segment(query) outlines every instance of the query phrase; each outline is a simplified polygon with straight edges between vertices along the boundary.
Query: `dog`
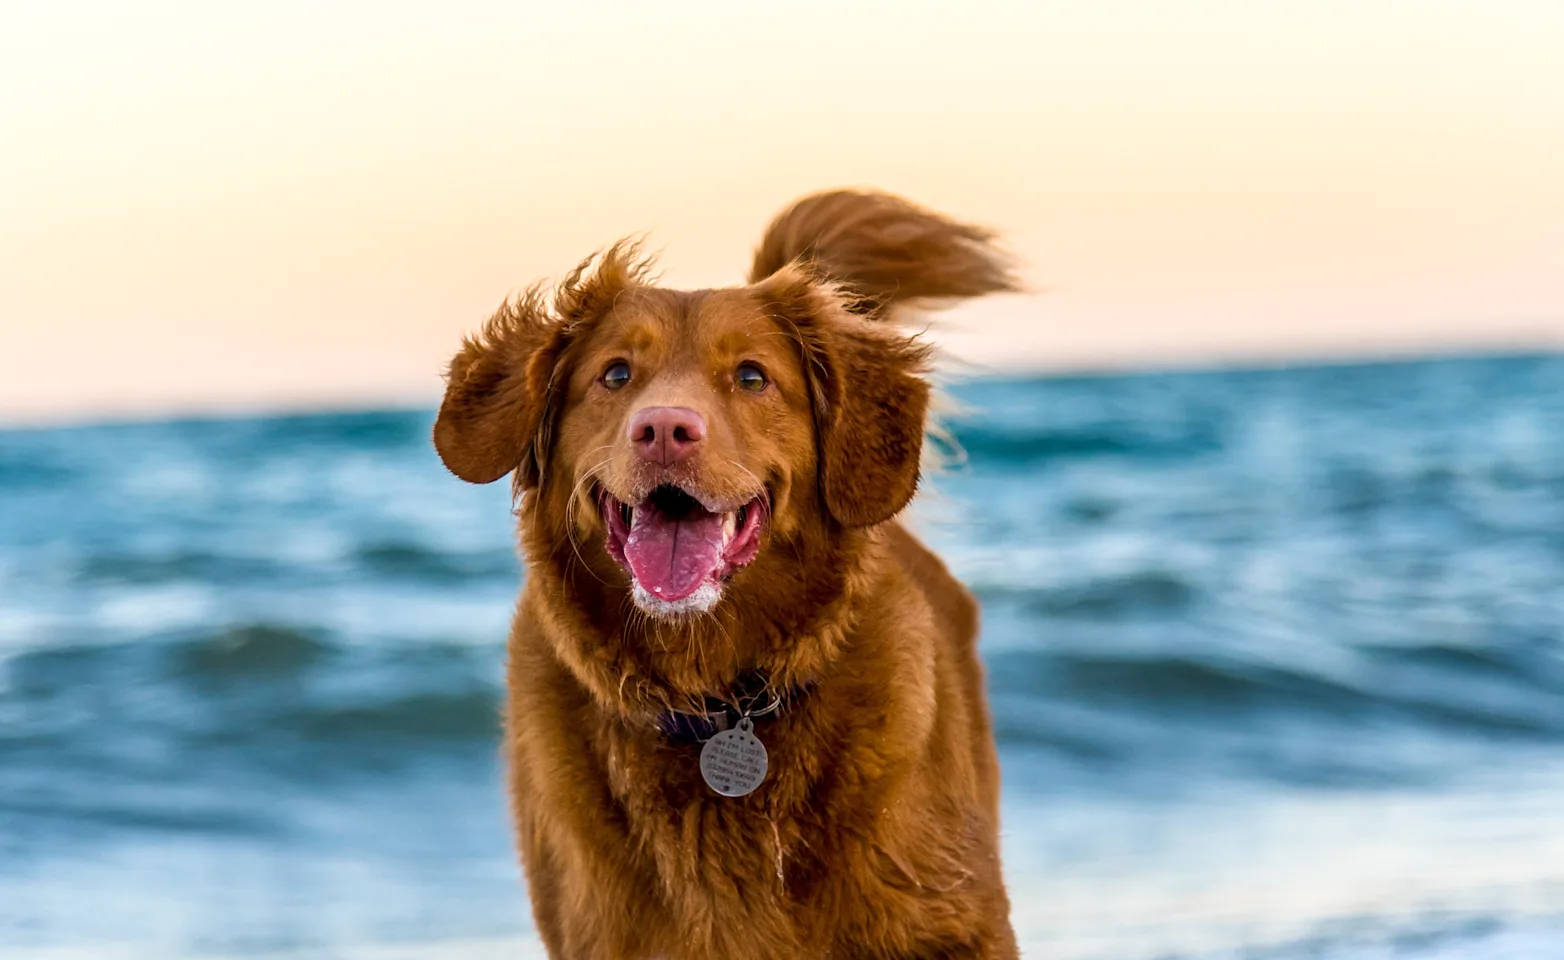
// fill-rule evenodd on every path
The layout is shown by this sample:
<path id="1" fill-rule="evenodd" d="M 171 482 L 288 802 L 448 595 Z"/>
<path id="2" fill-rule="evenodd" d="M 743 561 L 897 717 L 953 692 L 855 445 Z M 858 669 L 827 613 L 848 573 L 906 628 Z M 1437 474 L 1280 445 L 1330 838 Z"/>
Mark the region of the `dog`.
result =
<path id="1" fill-rule="evenodd" d="M 452 359 L 432 440 L 455 476 L 479 485 L 512 476 L 526 576 L 509 638 L 504 742 L 515 827 L 538 932 L 554 960 L 704 960 L 1014 958 L 1017 954 L 999 856 L 999 770 L 978 655 L 976 601 L 897 519 L 917 490 L 930 397 L 928 348 L 898 325 L 912 312 L 1017 286 L 993 234 L 880 192 L 832 191 L 801 199 L 769 224 L 743 287 L 682 291 L 657 286 L 637 244 L 625 240 L 580 263 L 551 292 L 538 285 L 506 301 Z"/>

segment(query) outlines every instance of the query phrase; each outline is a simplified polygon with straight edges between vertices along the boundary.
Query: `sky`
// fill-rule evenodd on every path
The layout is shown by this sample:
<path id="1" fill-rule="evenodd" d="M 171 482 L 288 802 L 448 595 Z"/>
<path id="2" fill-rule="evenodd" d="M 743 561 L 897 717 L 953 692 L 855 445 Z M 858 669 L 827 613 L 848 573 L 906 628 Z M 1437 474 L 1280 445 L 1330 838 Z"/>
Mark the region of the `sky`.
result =
<path id="1" fill-rule="evenodd" d="M 1564 4 L 1554 0 L 1463 2 L 1148 0 L 744 4 L 732 2 L 161 3 L 59 2 L 0 6 L 0 418 L 20 421 L 192 411 L 430 402 L 446 359 L 506 295 L 629 233 L 648 232 L 669 284 L 692 287 L 738 283 L 765 220 L 797 195 L 836 185 L 880 187 L 1002 231 L 1032 293 L 966 306 L 932 331 L 944 348 L 978 368 L 1091 369 L 1564 346 Z"/>

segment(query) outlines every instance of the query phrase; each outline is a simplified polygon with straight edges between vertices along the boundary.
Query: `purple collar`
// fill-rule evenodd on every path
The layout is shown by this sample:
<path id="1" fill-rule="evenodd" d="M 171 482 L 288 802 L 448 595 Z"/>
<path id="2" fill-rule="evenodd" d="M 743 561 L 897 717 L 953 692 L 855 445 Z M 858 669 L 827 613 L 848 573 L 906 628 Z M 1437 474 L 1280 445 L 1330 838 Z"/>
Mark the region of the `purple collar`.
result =
<path id="1" fill-rule="evenodd" d="M 657 717 L 657 726 L 665 738 L 674 743 L 704 742 L 719 732 L 732 728 L 740 718 L 747 717 L 758 723 L 778 717 L 784 705 L 797 699 L 806 692 L 804 687 L 795 687 L 780 693 L 774 691 L 759 670 L 743 674 L 727 698 L 708 696 L 704 698 L 703 710 L 698 712 L 667 710 Z"/>

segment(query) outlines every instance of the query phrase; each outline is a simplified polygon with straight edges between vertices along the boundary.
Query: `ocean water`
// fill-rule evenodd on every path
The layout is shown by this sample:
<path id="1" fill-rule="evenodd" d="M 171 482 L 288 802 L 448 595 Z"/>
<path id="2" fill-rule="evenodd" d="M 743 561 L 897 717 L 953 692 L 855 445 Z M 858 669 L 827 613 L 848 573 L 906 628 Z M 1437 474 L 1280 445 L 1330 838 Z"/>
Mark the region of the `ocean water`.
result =
<path id="1" fill-rule="evenodd" d="M 953 389 L 966 410 L 952 423 L 966 459 L 937 477 L 914 522 L 984 601 L 984 649 L 1005 777 L 1005 855 L 1017 929 L 1029 955 L 1064 960 L 1557 960 L 1564 957 L 1564 357 L 1524 357 L 1291 370 L 968 382 Z M 518 580 L 505 485 L 471 488 L 446 475 L 427 443 L 430 410 L 0 431 L 0 957 L 537 957 L 504 812 L 496 744 L 503 639 Z"/>

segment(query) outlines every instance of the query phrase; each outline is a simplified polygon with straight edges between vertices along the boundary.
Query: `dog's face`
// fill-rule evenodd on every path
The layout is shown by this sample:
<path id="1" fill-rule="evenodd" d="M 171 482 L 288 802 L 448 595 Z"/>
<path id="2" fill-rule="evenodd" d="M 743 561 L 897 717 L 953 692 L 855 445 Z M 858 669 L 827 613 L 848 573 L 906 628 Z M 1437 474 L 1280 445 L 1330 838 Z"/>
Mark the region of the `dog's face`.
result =
<path id="1" fill-rule="evenodd" d="M 554 453 L 561 475 L 572 480 L 577 537 L 602 536 L 603 547 L 629 577 L 635 605 L 654 616 L 675 617 L 711 610 L 735 575 L 757 557 L 775 524 L 785 538 L 811 518 L 813 503 L 794 504 L 796 490 L 812 501 L 817 474 L 812 394 L 797 342 L 751 291 L 740 289 L 684 293 L 643 286 L 620 295 L 613 311 L 590 326 L 572 349 Z"/>
<path id="2" fill-rule="evenodd" d="M 803 582 L 794 566 L 845 529 L 883 523 L 906 505 L 916 487 L 928 388 L 921 376 L 924 350 L 883 323 L 859 315 L 837 289 L 792 266 L 752 286 L 691 292 L 666 290 L 643 282 L 644 270 L 617 247 L 591 272 L 579 271 L 562 285 L 550 310 L 535 293 L 505 307 L 452 362 L 450 382 L 435 432 L 436 446 L 452 472 L 472 482 L 489 482 L 515 470 L 516 487 L 527 497 L 529 560 L 579 566 L 599 584 L 616 580 L 642 612 L 660 619 L 685 619 L 727 602 L 743 604 L 748 582 Z"/>

